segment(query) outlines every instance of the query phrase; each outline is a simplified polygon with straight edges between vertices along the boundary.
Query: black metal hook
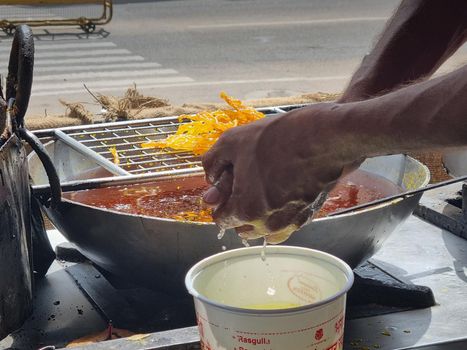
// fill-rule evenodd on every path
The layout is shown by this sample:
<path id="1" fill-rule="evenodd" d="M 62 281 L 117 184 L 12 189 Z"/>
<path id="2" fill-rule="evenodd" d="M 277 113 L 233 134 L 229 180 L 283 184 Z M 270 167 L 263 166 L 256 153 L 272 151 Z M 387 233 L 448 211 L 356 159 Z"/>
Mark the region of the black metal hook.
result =
<path id="1" fill-rule="evenodd" d="M 27 142 L 36 153 L 41 161 L 43 165 L 47 175 L 50 185 L 51 197 L 51 202 L 50 204 L 52 208 L 56 208 L 61 201 L 61 191 L 60 180 L 57 172 L 52 161 L 45 148 L 41 142 L 33 133 L 28 130 L 24 128 L 18 128 L 17 132 L 20 137 Z"/>
<path id="2" fill-rule="evenodd" d="M 34 55 L 34 41 L 32 32 L 29 26 L 25 25 L 21 25 L 16 28 L 9 60 L 8 73 L 6 83 L 6 102 L 12 98 L 15 99 L 14 113 L 15 117 L 14 123 L 19 127 L 24 127 L 24 117 L 27 110 L 31 92 L 33 77 Z"/>
<path id="3" fill-rule="evenodd" d="M 26 141 L 37 154 L 44 167 L 48 177 L 51 189 L 51 207 L 57 207 L 61 201 L 61 190 L 59 177 L 51 159 L 44 147 L 38 138 L 24 127 L 24 119 L 30 99 L 33 77 L 34 55 L 34 41 L 32 32 L 29 26 L 25 25 L 21 25 L 16 28 L 9 59 L 8 74 L 6 84 L 7 118 L 11 118 L 12 129 L 20 138 Z"/>

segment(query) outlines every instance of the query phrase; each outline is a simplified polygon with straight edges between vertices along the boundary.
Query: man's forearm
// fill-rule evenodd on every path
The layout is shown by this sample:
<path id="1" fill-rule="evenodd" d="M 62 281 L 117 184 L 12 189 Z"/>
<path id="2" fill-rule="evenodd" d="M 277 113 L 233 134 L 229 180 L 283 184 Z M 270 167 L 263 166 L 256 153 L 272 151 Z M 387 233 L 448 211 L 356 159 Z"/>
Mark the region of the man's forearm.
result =
<path id="1" fill-rule="evenodd" d="M 340 120 L 340 127 L 343 134 L 343 140 L 353 157 L 369 156 L 427 149 L 467 146 L 467 66 L 441 77 L 409 86 L 379 97 L 360 102 L 341 104 L 339 108 Z"/>
<path id="2" fill-rule="evenodd" d="M 400 86 L 429 76 L 450 56 L 459 48 L 466 39 L 467 17 L 467 0 L 451 0 L 447 2 L 435 0 L 431 1 L 421 0 L 403 0 L 400 6 L 394 15 L 389 21 L 382 35 L 371 52 L 363 60 L 339 102 L 348 102 L 362 100 L 391 91 Z"/>

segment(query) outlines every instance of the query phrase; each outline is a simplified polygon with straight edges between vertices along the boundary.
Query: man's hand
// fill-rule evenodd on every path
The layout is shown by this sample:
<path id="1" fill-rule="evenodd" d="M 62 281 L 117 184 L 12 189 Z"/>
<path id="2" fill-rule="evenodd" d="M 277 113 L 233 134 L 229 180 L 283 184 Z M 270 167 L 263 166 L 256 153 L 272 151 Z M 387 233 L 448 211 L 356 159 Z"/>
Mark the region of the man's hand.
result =
<path id="1" fill-rule="evenodd" d="M 205 202 L 215 207 L 213 216 L 217 224 L 223 228 L 236 228 L 241 237 L 248 239 L 263 237 L 270 243 L 279 243 L 287 239 L 290 234 L 306 223 L 321 206 L 328 192 L 345 170 L 354 169 L 355 165 L 343 136 L 339 134 L 339 105 L 331 103 L 318 104 L 277 117 L 269 117 L 251 124 L 231 129 L 223 134 L 216 144 L 203 158 L 207 181 L 213 185 L 204 196 Z"/>
<path id="2" fill-rule="evenodd" d="M 464 115 L 467 108 L 467 65 L 446 75 L 402 88 L 379 97 L 352 103 L 323 103 L 296 110 L 279 117 L 266 118 L 254 123 L 232 129 L 225 133 L 205 156 L 203 162 L 208 182 L 214 185 L 204 196 L 205 202 L 215 206 L 214 219 L 222 228 L 240 228 L 240 235 L 249 238 L 265 237 L 269 243 L 278 243 L 285 240 L 293 232 L 309 220 L 325 199 L 325 195 L 345 172 L 353 170 L 365 157 L 431 149 L 442 149 L 467 146 L 467 120 Z"/>

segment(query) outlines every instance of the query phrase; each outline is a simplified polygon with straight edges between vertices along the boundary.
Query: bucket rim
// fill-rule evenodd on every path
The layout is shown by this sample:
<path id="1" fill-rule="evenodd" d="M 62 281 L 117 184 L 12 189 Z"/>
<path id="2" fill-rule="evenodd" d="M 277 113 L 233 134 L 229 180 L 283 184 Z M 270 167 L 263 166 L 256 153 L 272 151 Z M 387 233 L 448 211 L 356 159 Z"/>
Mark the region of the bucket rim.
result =
<path id="1" fill-rule="evenodd" d="M 283 314 L 304 311 L 308 311 L 319 308 L 338 299 L 347 293 L 354 283 L 354 273 L 348 264 L 341 259 L 333 255 L 319 250 L 308 248 L 293 246 L 279 245 L 281 246 L 266 246 L 267 254 L 284 254 L 292 252 L 302 253 L 297 255 L 320 259 L 337 268 L 344 274 L 347 280 L 344 285 L 339 291 L 324 299 L 318 302 L 291 308 L 279 309 L 269 309 L 265 310 L 259 309 L 250 309 L 227 305 L 219 302 L 213 301 L 197 291 L 194 286 L 194 281 L 196 276 L 202 269 L 225 260 L 232 255 L 238 257 L 257 254 L 260 255 L 264 246 L 259 246 L 239 248 L 226 251 L 215 254 L 203 259 L 190 268 L 185 277 L 185 286 L 189 293 L 195 298 L 205 303 L 220 309 L 243 314 Z"/>

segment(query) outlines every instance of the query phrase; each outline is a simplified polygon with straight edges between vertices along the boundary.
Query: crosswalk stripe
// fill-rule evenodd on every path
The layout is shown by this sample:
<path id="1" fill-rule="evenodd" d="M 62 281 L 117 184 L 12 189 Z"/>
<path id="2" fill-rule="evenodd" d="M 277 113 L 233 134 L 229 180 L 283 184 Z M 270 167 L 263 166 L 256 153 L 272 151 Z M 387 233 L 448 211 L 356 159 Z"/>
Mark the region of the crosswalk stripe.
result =
<path id="1" fill-rule="evenodd" d="M 144 57 L 137 55 L 126 49 L 118 47 L 115 43 L 107 41 L 62 41 L 44 40 L 35 42 L 35 55 L 34 80 L 32 96 L 60 95 L 81 93 L 85 92 L 84 83 L 90 89 L 97 92 L 104 91 L 123 91 L 135 83 L 139 86 L 150 87 L 174 86 L 195 82 L 191 77 L 181 75 L 177 70 L 163 67 L 159 62 L 146 62 Z M 12 38 L 0 41 L 0 72 L 7 70 Z"/>
<path id="2" fill-rule="evenodd" d="M 60 60 L 50 59 L 38 60 L 35 62 L 35 66 L 60 65 L 72 64 L 79 63 L 94 63 L 101 64 L 109 62 L 132 61 L 144 61 L 144 57 L 135 55 L 133 56 L 120 56 L 98 57 L 88 57 L 80 58 L 64 59 Z M 0 65 L 0 69 L 4 69 L 7 68 L 7 63 Z"/>
<path id="3" fill-rule="evenodd" d="M 328 76 L 324 77 L 300 78 L 302 77 L 281 78 L 263 79 L 243 80 L 215 81 L 194 81 L 194 80 L 186 82 L 158 84 L 156 81 L 146 82 L 136 80 L 134 81 L 139 89 L 161 88 L 165 89 L 171 87 L 187 88 L 197 86 L 219 86 L 256 83 L 268 83 L 290 81 L 299 81 L 310 82 L 323 81 L 344 80 L 348 80 L 351 76 Z M 59 95 L 83 93 L 85 91 L 84 88 L 78 89 L 43 91 L 33 91 L 32 95 L 36 96 Z M 122 91 L 131 85 L 130 84 L 122 86 L 114 86 L 102 87 L 96 92 L 111 91 Z"/>
<path id="4" fill-rule="evenodd" d="M 35 51 L 51 50 L 70 49 L 93 48 L 97 48 L 114 47 L 118 46 L 112 42 L 106 42 L 102 41 L 96 42 L 87 42 L 67 43 L 63 44 L 59 43 L 53 44 L 38 44 L 36 40 L 35 45 Z M 11 48 L 10 46 L 0 46 L 0 52 L 10 52 Z M 12 40 L 6 40 L 1 42 L 3 42 L 11 44 Z"/>
<path id="5" fill-rule="evenodd" d="M 280 26 L 285 25 L 305 25 L 328 24 L 344 23 L 361 22 L 372 22 L 385 21 L 389 18 L 385 17 L 345 17 L 341 18 L 336 18 L 314 19 L 299 21 L 300 20 L 284 21 L 272 21 L 258 22 L 260 21 L 227 23 L 192 25 L 188 27 L 191 29 L 216 29 L 225 28 L 246 27 L 250 26 L 257 27 Z"/>
<path id="6" fill-rule="evenodd" d="M 93 65 L 92 66 L 88 65 L 59 66 L 34 67 L 34 73 L 53 72 L 58 72 L 63 71 L 67 72 L 80 71 L 91 71 L 97 68 L 101 71 L 104 70 L 118 69 L 133 68 L 154 68 L 161 67 L 161 64 L 154 62 L 133 62 L 128 63 L 122 63 L 108 64 L 97 67 Z"/>
<path id="7" fill-rule="evenodd" d="M 82 88 L 84 83 L 91 89 L 95 89 L 107 87 L 112 87 L 118 85 L 123 86 L 127 86 L 131 85 L 135 83 L 140 84 L 148 83 L 159 84 L 171 83 L 192 82 L 193 80 L 192 78 L 184 76 L 173 76 L 169 77 L 147 78 L 136 79 L 136 80 L 131 78 L 105 81 L 77 82 L 71 82 L 59 83 L 55 82 L 47 84 L 43 83 L 33 85 L 33 89 L 36 91 L 43 92 L 49 90 L 54 90 L 61 89 L 58 91 L 62 92 L 68 89 L 73 89 Z"/>
<path id="8" fill-rule="evenodd" d="M 54 96 L 52 95 L 60 96 L 65 95 L 78 94 L 86 92 L 84 85 L 81 89 L 63 90 L 41 91 L 36 91 L 34 88 L 31 94 L 32 97 L 49 96 Z M 97 93 L 117 91 L 122 92 L 134 84 L 124 84 L 126 85 L 117 85 L 110 87 L 102 87 L 98 89 Z M 176 86 L 181 85 L 182 87 L 184 83 L 178 83 L 176 84 L 154 84 L 156 85 L 148 84 L 136 84 L 138 89 L 145 88 L 161 88 L 167 86 Z M 90 86 L 86 85 L 88 88 Z"/>
<path id="9" fill-rule="evenodd" d="M 106 49 L 102 50 L 78 51 L 53 51 L 39 52 L 35 52 L 34 59 L 47 58 L 56 58 L 57 60 L 61 59 L 58 57 L 79 57 L 100 56 L 121 55 L 125 55 L 132 54 L 130 50 L 124 49 Z M 9 58 L 9 54 L 0 54 L 0 60 L 5 60 Z"/>
<path id="10" fill-rule="evenodd" d="M 145 70 L 138 70 L 128 71 L 118 70 L 120 71 L 98 72 L 94 71 L 81 73 L 59 74 L 53 75 L 46 75 L 33 77 L 35 82 L 42 81 L 64 81 L 62 80 L 69 81 L 78 79 L 89 78 L 95 78 L 93 79 L 101 78 L 124 77 L 146 76 L 157 75 L 164 75 L 177 74 L 178 71 L 171 69 L 149 69 Z"/>

